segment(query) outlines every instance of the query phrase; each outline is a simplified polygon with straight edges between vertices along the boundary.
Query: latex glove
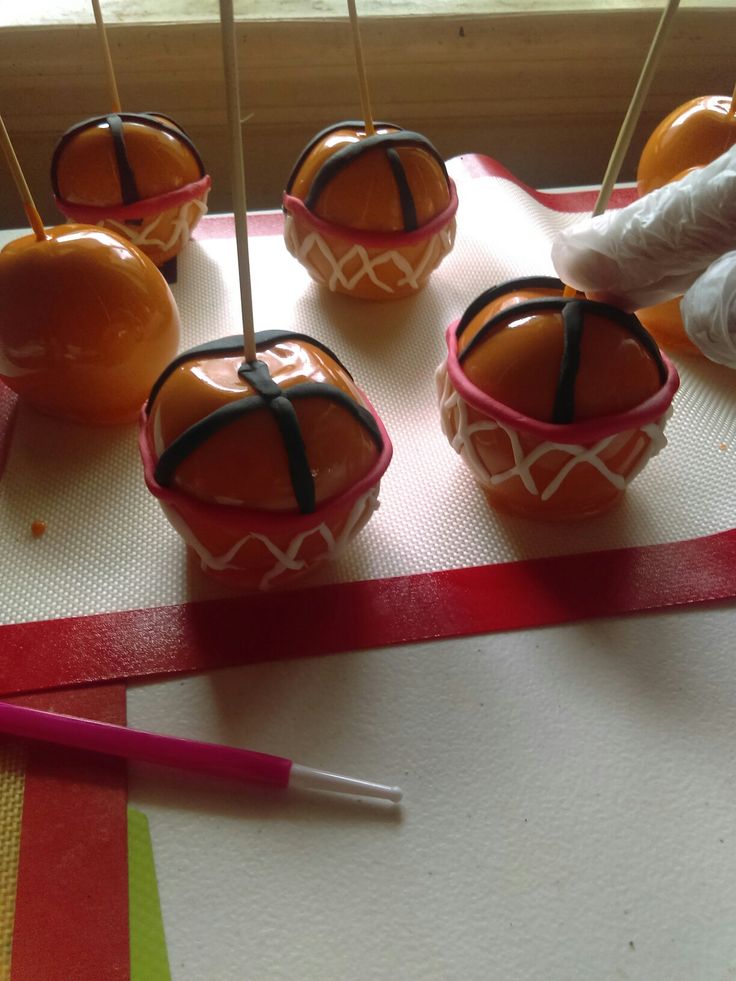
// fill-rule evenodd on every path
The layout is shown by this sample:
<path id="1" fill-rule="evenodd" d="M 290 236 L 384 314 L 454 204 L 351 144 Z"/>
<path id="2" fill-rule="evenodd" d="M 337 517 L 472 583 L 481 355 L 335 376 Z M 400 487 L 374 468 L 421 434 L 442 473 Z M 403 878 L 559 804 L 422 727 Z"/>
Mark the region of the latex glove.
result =
<path id="1" fill-rule="evenodd" d="M 681 302 L 680 309 L 686 333 L 693 343 L 711 360 L 736 369 L 736 250 L 719 257 L 696 281 L 686 293 Z"/>
<path id="2" fill-rule="evenodd" d="M 558 235 L 552 245 L 552 261 L 562 281 L 596 298 L 608 298 L 631 310 L 663 302 L 683 293 L 692 285 L 702 271 L 736 243 L 736 149 L 736 144 L 712 163 L 650 193 L 623 209 L 613 210 L 574 226 Z"/>

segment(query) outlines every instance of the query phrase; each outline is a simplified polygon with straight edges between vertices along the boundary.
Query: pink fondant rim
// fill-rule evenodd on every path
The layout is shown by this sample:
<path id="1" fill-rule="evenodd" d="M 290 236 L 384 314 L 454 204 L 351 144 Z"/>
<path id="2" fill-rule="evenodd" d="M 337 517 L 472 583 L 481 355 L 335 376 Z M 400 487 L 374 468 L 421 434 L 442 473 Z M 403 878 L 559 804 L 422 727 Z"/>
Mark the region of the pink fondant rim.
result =
<path id="1" fill-rule="evenodd" d="M 428 223 L 412 231 L 388 232 L 359 230 L 325 221 L 309 210 L 300 198 L 284 193 L 283 204 L 285 211 L 324 236 L 330 236 L 369 248 L 388 249 L 398 249 L 425 241 L 444 228 L 455 215 L 458 205 L 457 187 L 452 179 L 448 179 L 448 188 L 450 192 L 450 199 L 447 206 Z"/>
<path id="2" fill-rule="evenodd" d="M 62 214 L 79 222 L 94 223 L 108 219 L 123 221 L 145 218 L 199 198 L 211 188 L 211 175 L 206 175 L 199 180 L 172 191 L 138 201 L 128 205 L 93 206 L 70 202 L 55 196 L 55 203 Z"/>
<path id="3" fill-rule="evenodd" d="M 456 329 L 459 323 L 459 318 L 447 327 L 446 336 L 448 350 L 447 371 L 454 387 L 466 403 L 490 418 L 518 431 L 536 437 L 540 440 L 571 445 L 592 445 L 610 435 L 640 428 L 661 418 L 671 403 L 680 381 L 675 366 L 665 354 L 661 352 L 667 375 L 662 387 L 652 396 L 630 410 L 566 425 L 545 422 L 531 418 L 498 401 L 480 390 L 471 382 L 463 371 L 458 360 Z"/>
<path id="4" fill-rule="evenodd" d="M 392 459 L 393 447 L 385 427 L 373 407 L 361 392 L 366 407 L 376 422 L 383 441 L 383 447 L 371 469 L 358 481 L 344 492 L 323 503 L 311 513 L 272 511 L 205 502 L 191 496 L 173 487 L 163 487 L 154 479 L 156 457 L 148 435 L 147 416 L 144 407 L 139 418 L 139 449 L 143 462 L 145 482 L 150 492 L 163 503 L 173 507 L 180 512 L 187 511 L 212 521 L 225 519 L 231 526 L 236 523 L 243 532 L 276 533 L 283 531 L 286 520 L 293 533 L 305 531 L 325 521 L 331 514 L 344 507 L 349 508 L 364 494 L 377 485 Z"/>

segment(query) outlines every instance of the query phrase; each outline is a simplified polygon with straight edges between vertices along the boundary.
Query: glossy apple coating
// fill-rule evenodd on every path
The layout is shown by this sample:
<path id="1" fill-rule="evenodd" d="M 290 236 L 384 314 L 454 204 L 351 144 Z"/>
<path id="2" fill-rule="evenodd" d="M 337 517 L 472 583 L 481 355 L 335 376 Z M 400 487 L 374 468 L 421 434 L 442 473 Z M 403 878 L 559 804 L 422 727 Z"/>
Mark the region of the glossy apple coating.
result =
<path id="1" fill-rule="evenodd" d="M 204 212 L 210 182 L 194 144 L 174 121 L 156 114 L 120 113 L 86 120 L 71 128 L 59 141 L 52 160 L 51 179 L 57 203 L 63 213 L 82 220 L 100 222 L 132 239 L 157 265 L 161 265 L 180 251 Z"/>
<path id="2" fill-rule="evenodd" d="M 394 151 L 400 162 L 411 196 L 416 217 L 414 222 L 407 222 L 402 205 L 400 184 L 391 165 L 387 150 L 391 145 L 390 138 L 401 138 L 403 131 L 396 127 L 379 126 L 374 148 L 354 155 L 351 160 L 327 177 L 318 193 L 313 192 L 325 170 L 325 165 L 362 144 L 368 147 L 368 137 L 364 129 L 344 125 L 329 132 L 312 145 L 298 167 L 289 184 L 290 193 L 305 201 L 310 200 L 310 211 L 326 221 L 352 229 L 391 232 L 410 231 L 429 222 L 449 206 L 450 190 L 444 164 L 418 140 L 412 145 L 413 134 L 406 134 L 408 145 L 398 145 Z"/>
<path id="3" fill-rule="evenodd" d="M 669 301 L 638 310 L 636 315 L 646 328 L 665 349 L 691 355 L 702 356 L 702 352 L 689 338 L 686 333 L 680 309 L 682 297 L 678 296 Z"/>
<path id="4" fill-rule="evenodd" d="M 391 124 L 377 123 L 375 134 L 368 135 L 360 122 L 339 123 L 317 135 L 300 156 L 288 181 L 283 202 L 287 216 L 286 239 L 289 250 L 301 260 L 315 280 L 338 292 L 369 299 L 397 298 L 418 291 L 451 248 L 454 240 L 454 216 L 457 204 L 455 188 L 436 149 L 423 137 Z"/>
<path id="5" fill-rule="evenodd" d="M 179 316 L 171 291 L 153 263 L 125 239 L 102 228 L 79 225 L 62 225 L 47 230 L 43 242 L 30 235 L 9 243 L 0 254 L 0 378 L 24 399 L 40 410 L 89 424 L 113 424 L 135 420 L 155 378 L 176 352 L 179 340 Z"/>
<path id="6" fill-rule="evenodd" d="M 727 96 L 704 96 L 689 101 L 676 109 L 660 122 L 646 143 L 640 159 L 637 176 L 639 194 L 643 195 L 666 184 L 680 179 L 689 173 L 710 163 L 736 143 L 736 113 L 732 112 L 732 99 Z M 680 312 L 680 296 L 672 300 L 637 311 L 637 316 L 660 344 L 669 350 L 702 356 L 700 349 L 687 338 Z"/>
<path id="7" fill-rule="evenodd" d="M 381 423 L 345 368 L 326 347 L 303 335 L 277 331 L 257 335 L 257 361 L 244 363 L 241 337 L 226 338 L 181 355 L 167 368 L 154 387 L 141 424 L 140 443 L 147 485 L 208 576 L 249 591 L 285 585 L 327 560 L 336 558 L 367 522 L 376 507 L 380 479 L 391 457 L 391 445 Z"/>
<path id="8" fill-rule="evenodd" d="M 564 356 L 565 333 L 562 309 L 550 304 L 548 308 L 524 314 L 524 303 L 542 296 L 562 298 L 563 288 L 540 289 L 520 288 L 488 303 L 470 322 L 459 339 L 458 349 L 466 376 L 479 390 L 519 412 L 544 422 L 553 422 L 554 407 L 560 382 L 560 367 Z M 660 367 L 651 350 L 644 347 L 625 326 L 612 320 L 603 304 L 599 313 L 594 308 L 586 315 L 578 355 L 580 361 L 574 384 L 574 413 L 567 423 L 627 411 L 652 396 L 662 386 Z M 483 326 L 503 311 L 505 315 L 487 335 L 485 341 L 463 359 L 463 354 Z"/>
<path id="9" fill-rule="evenodd" d="M 280 511 L 296 510 L 298 506 L 274 415 L 265 405 L 221 430 L 197 448 L 178 467 L 173 485 L 202 500 Z M 346 412 L 343 406 L 316 395 L 294 403 L 314 481 L 316 504 L 321 504 L 353 485 L 369 471 L 378 456 L 377 444 L 358 419 Z M 153 401 L 149 421 L 158 455 L 189 427 L 221 407 L 258 393 L 238 370 L 243 361 L 242 352 L 228 357 L 196 357 L 181 364 L 166 380 Z M 299 340 L 284 340 L 259 353 L 259 359 L 266 364 L 273 382 L 284 391 L 309 381 L 334 386 L 362 406 L 364 401 L 347 372 L 330 355 L 312 343 Z M 244 466 L 244 460 L 258 461 L 255 466 Z"/>
<path id="10" fill-rule="evenodd" d="M 732 101 L 729 96 L 704 96 L 689 101 L 676 109 L 660 122 L 649 138 L 642 152 L 637 172 L 638 194 L 643 195 L 674 180 L 678 179 L 693 169 L 705 166 L 714 160 L 736 143 L 736 113 L 731 111 Z"/>
<path id="11" fill-rule="evenodd" d="M 443 430 L 482 486 L 491 506 L 522 516 L 554 521 L 569 521 L 601 513 L 619 501 L 627 483 L 664 443 L 662 424 L 678 382 L 676 373 L 635 318 L 610 306 L 575 297 L 565 300 L 560 280 L 538 277 L 506 283 L 481 295 L 448 331 L 448 359 L 438 372 L 438 388 Z"/>

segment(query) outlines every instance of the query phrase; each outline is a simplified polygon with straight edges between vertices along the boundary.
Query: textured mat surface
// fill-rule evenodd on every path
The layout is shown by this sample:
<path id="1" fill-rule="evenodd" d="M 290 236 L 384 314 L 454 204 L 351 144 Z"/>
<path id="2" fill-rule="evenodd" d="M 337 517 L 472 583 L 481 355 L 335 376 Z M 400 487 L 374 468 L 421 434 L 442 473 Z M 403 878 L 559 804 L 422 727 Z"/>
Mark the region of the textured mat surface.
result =
<path id="1" fill-rule="evenodd" d="M 378 578 L 568 553 L 665 542 L 705 535 L 733 526 L 732 488 L 736 472 L 733 376 L 727 369 L 694 359 L 678 361 L 683 383 L 667 433 L 670 443 L 629 489 L 624 505 L 612 515 L 572 527 L 542 526 L 495 515 L 439 430 L 433 374 L 444 353 L 443 330 L 484 287 L 518 274 L 550 273 L 549 244 L 556 230 L 577 218 L 546 206 L 511 181 L 491 176 L 470 178 L 458 161 L 453 162 L 461 197 L 456 248 L 418 297 L 373 305 L 330 294 L 314 285 L 286 251 L 279 235 L 262 235 L 252 242 L 256 321 L 261 328 L 296 328 L 329 343 L 345 361 L 382 416 L 395 445 L 395 457 L 382 484 L 382 507 L 344 559 L 321 574 L 320 582 Z M 0 588 L 0 622 L 6 623 L 178 603 L 191 597 L 219 595 L 186 562 L 184 547 L 143 486 L 133 427 L 91 431 L 20 408 L 0 493 L 1 532 L 7 573 Z M 175 293 L 181 311 L 185 346 L 237 330 L 235 246 L 232 238 L 201 238 L 184 252 Z M 29 525 L 38 518 L 48 523 L 44 537 L 33 539 Z"/>

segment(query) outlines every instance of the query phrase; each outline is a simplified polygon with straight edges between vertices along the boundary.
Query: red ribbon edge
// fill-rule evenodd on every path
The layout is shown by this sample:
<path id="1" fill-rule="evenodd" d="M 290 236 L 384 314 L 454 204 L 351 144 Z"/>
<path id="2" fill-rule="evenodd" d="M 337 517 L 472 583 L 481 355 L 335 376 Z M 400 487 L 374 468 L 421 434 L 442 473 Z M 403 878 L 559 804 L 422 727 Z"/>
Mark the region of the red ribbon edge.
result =
<path id="1" fill-rule="evenodd" d="M 324 655 L 421 641 L 544 626 L 615 615 L 728 600 L 736 598 L 736 529 L 690 540 L 425 573 L 398 577 L 318 586 L 285 592 L 210 600 L 151 608 L 0 626 L 0 695 L 90 683 L 200 671 L 280 659 Z"/>

